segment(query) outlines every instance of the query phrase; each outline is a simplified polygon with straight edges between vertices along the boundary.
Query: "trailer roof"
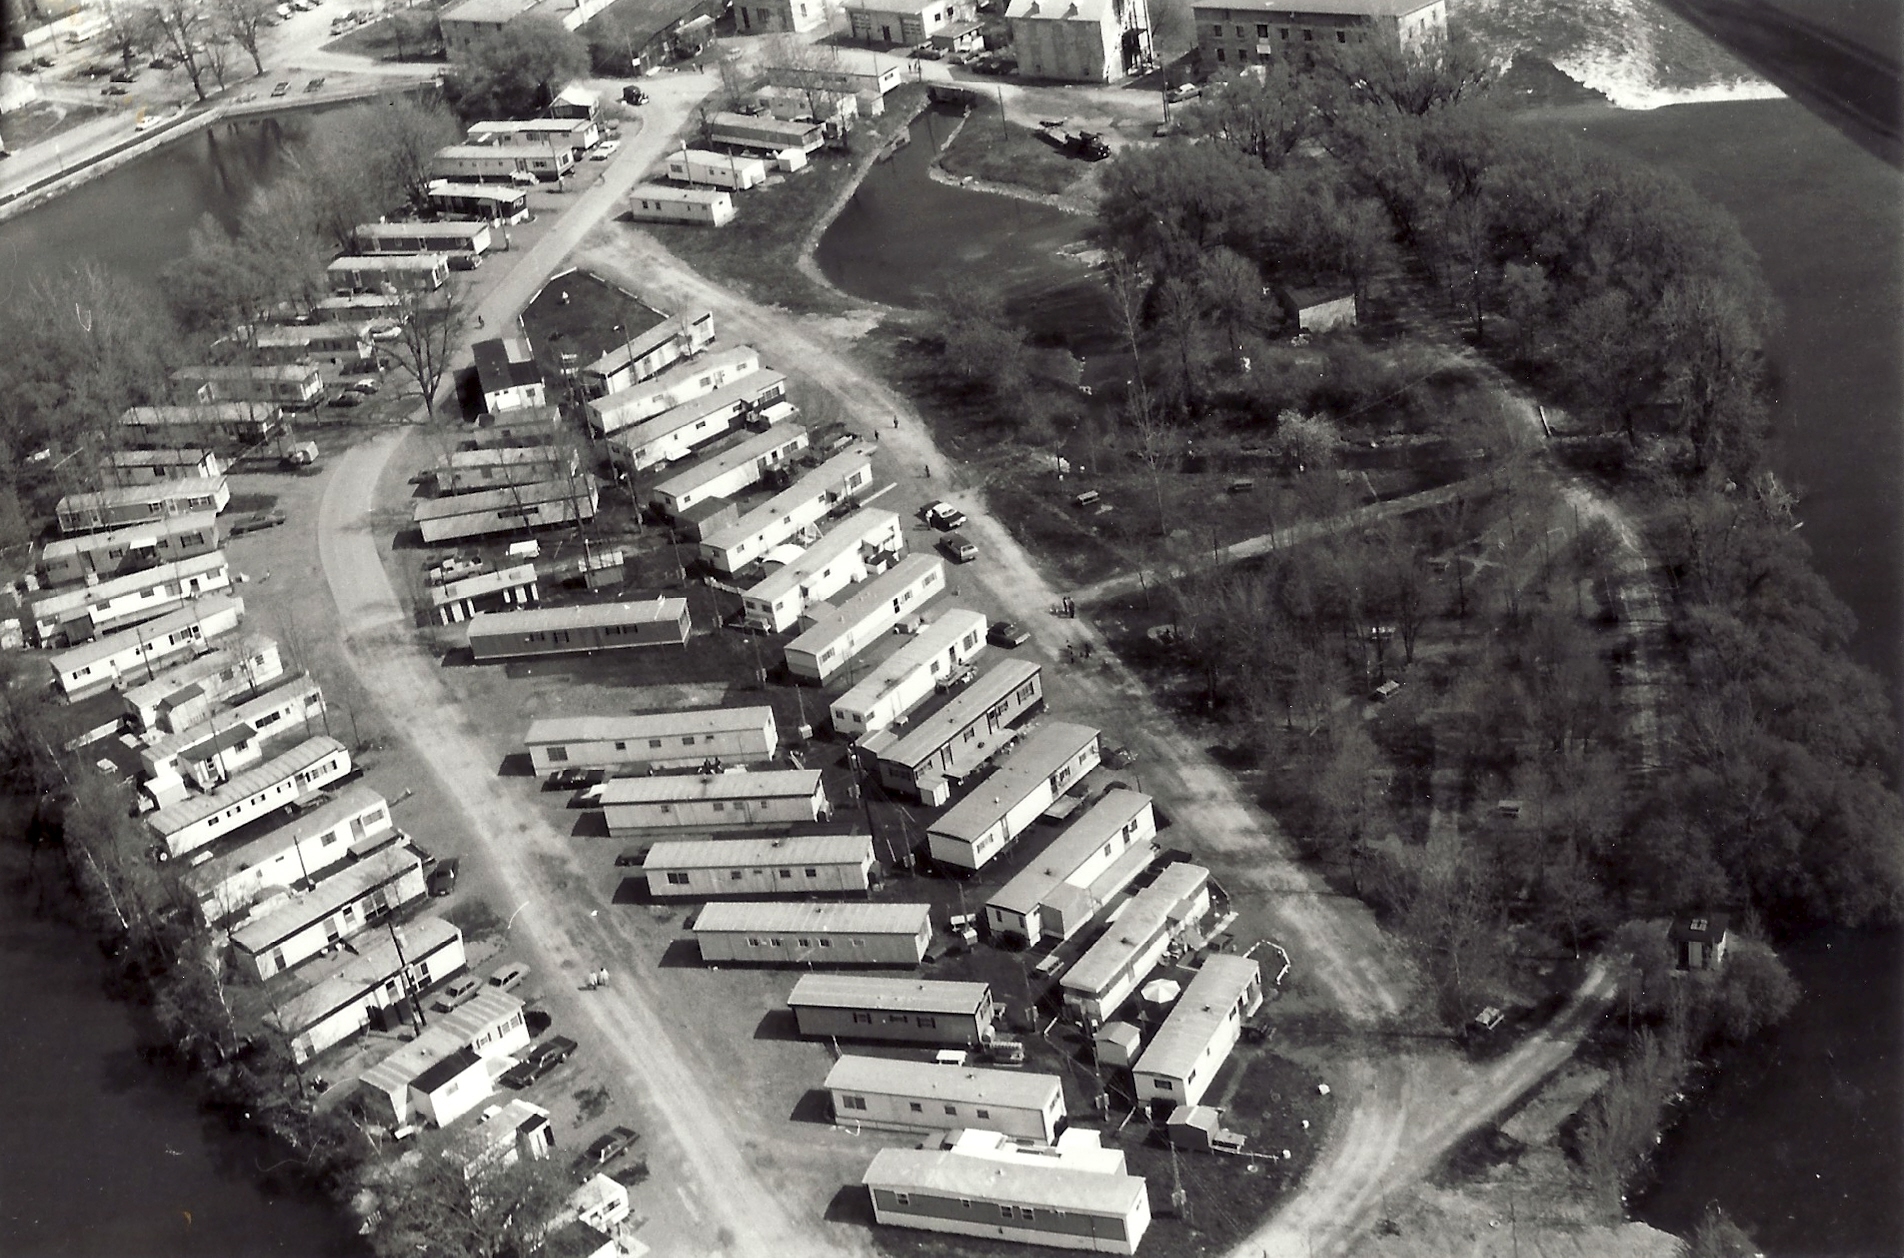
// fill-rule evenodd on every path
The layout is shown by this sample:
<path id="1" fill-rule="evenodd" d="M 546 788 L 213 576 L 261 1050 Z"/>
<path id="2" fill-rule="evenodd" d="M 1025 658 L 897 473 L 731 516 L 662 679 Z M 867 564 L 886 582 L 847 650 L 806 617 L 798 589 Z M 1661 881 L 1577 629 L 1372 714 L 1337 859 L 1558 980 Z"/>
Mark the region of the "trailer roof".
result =
<path id="1" fill-rule="evenodd" d="M 714 774 L 689 773 L 636 778 L 614 778 L 603 784 L 600 799 L 604 806 L 749 798 L 784 797 L 799 798 L 811 796 L 821 788 L 820 770 L 783 769 L 754 772 L 735 770 Z"/>
<path id="2" fill-rule="evenodd" d="M 751 509 L 738 520 L 701 544 L 716 549 L 726 549 L 751 538 L 796 507 L 813 499 L 846 480 L 853 472 L 870 467 L 870 457 L 857 447 L 835 455 L 776 495 Z"/>
<path id="3" fill-rule="evenodd" d="M 480 614 L 470 620 L 470 633 L 522 633 L 670 621 L 678 621 L 687 614 L 688 606 L 686 599 L 658 597 L 636 602 L 620 601 Z"/>
<path id="4" fill-rule="evenodd" d="M 911 767 L 925 760 L 962 730 L 1011 693 L 1040 674 L 1041 666 L 1033 660 L 1012 658 L 1004 660 L 977 678 L 942 707 L 903 732 L 889 728 L 865 740 L 862 745 L 881 759 Z"/>
<path id="5" fill-rule="evenodd" d="M 1254 959 L 1225 953 L 1209 954 L 1132 1069 L 1178 1080 L 1186 1078 L 1229 1015 L 1238 997 L 1260 978 L 1260 966 Z"/>
<path id="6" fill-rule="evenodd" d="M 710 902 L 697 916 L 691 929 L 697 934 L 761 931 L 795 933 L 802 931 L 916 936 L 929 925 L 931 905 L 923 903 L 741 901 Z"/>
<path id="7" fill-rule="evenodd" d="M 798 980 L 787 1000 L 789 1008 L 805 1007 L 902 1011 L 967 1015 L 974 1015 L 991 999 L 988 983 L 820 973 L 807 973 Z"/>
<path id="8" fill-rule="evenodd" d="M 255 955 L 269 949 L 313 925 L 377 888 L 421 869 L 421 860 L 412 850 L 392 846 L 330 872 L 307 891 L 292 895 L 231 933 L 234 945 Z"/>
<path id="9" fill-rule="evenodd" d="M 933 1062 L 848 1054 L 836 1060 L 823 1085 L 829 1089 L 1001 1106 L 1042 1111 L 1063 1092 L 1059 1077 L 1014 1070 L 943 1066 Z"/>
<path id="10" fill-rule="evenodd" d="M 210 617 L 233 609 L 241 615 L 245 607 L 241 597 L 222 592 L 201 596 L 189 605 L 160 618 L 107 635 L 54 654 L 50 658 L 54 668 L 63 673 L 76 667 L 106 660 L 140 643 L 153 641 Z"/>
<path id="11" fill-rule="evenodd" d="M 975 841 L 1082 749 L 1098 739 L 1099 729 L 1068 722 L 1047 722 L 1022 739 L 1000 768 L 928 826 L 929 832 Z"/>
<path id="12" fill-rule="evenodd" d="M 978 1157 L 949 1150 L 882 1148 L 861 1178 L 864 1185 L 902 1192 L 914 1192 L 1123 1218 L 1133 1211 L 1147 1192 L 1145 1179 L 1125 1173 L 1106 1173 L 1061 1166 Z"/>
<path id="13" fill-rule="evenodd" d="M 391 829 L 389 809 L 383 796 L 367 785 L 359 782 L 350 784 L 322 803 L 246 842 L 186 871 L 180 879 L 188 888 L 203 896 L 238 873 L 262 863 L 288 850 L 303 838 L 325 832 L 346 819 L 377 809 L 383 810 L 386 824 L 378 833 Z"/>
<path id="14" fill-rule="evenodd" d="M 829 644 L 854 631 L 873 612 L 896 598 L 897 594 L 936 572 L 943 582 L 944 561 L 936 554 L 915 553 L 907 556 L 885 572 L 859 586 L 848 600 L 823 616 L 786 646 L 786 651 L 804 651 L 819 656 Z"/>
<path id="15" fill-rule="evenodd" d="M 642 865 L 645 871 L 734 868 L 743 866 L 863 864 L 874 857 L 871 835 L 823 834 L 765 838 L 680 840 L 654 843 Z"/>
<path id="16" fill-rule="evenodd" d="M 1209 870 L 1197 865 L 1181 862 L 1168 865 L 1151 884 L 1132 897 L 1111 927 L 1063 974 L 1060 987 L 1083 992 L 1102 992 L 1134 955 L 1190 903 L 1209 881 Z"/>
<path id="17" fill-rule="evenodd" d="M 532 720 L 524 741 L 530 746 L 745 731 L 760 728 L 775 729 L 771 705 L 731 708 L 719 707 L 679 711 L 621 714 L 587 714 L 541 717 Z"/>
<path id="18" fill-rule="evenodd" d="M 1035 911 L 1052 893 L 1117 833 L 1153 806 L 1151 796 L 1119 787 L 1105 793 L 1086 813 L 1062 832 L 987 902 L 991 905 L 1024 915 Z"/>
<path id="19" fill-rule="evenodd" d="M 348 752 L 340 742 L 327 736 L 317 736 L 302 742 L 284 754 L 235 776 L 214 792 L 190 797 L 176 804 L 147 815 L 148 823 L 161 835 L 168 836 L 199 822 L 290 777 L 336 752 Z"/>

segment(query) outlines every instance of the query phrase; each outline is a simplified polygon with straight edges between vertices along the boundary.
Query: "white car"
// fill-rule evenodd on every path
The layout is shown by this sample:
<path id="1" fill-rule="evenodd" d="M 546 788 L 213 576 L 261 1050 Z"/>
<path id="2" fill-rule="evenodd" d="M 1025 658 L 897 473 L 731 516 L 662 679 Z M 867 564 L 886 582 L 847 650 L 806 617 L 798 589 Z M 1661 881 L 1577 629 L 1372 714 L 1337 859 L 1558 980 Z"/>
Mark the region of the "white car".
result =
<path id="1" fill-rule="evenodd" d="M 592 160 L 603 161 L 614 155 L 619 149 L 621 141 L 617 139 L 607 139 L 598 144 L 590 155 Z"/>

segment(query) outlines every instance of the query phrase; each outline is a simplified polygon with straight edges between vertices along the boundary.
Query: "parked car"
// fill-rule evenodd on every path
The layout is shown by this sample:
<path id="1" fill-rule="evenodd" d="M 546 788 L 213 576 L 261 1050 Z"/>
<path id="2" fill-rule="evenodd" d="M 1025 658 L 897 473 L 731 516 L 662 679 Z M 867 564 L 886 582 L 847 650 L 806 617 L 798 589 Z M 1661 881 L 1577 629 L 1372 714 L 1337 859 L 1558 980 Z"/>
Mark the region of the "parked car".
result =
<path id="1" fill-rule="evenodd" d="M 643 865 L 652 845 L 647 843 L 635 846 L 628 847 L 618 854 L 615 860 L 615 865 L 620 868 L 639 867 Z"/>
<path id="2" fill-rule="evenodd" d="M 376 394 L 380 388 L 379 382 L 373 379 L 356 381 L 346 386 L 346 391 L 362 394 L 367 396 Z"/>
<path id="3" fill-rule="evenodd" d="M 346 390 L 341 392 L 329 402 L 330 407 L 347 409 L 354 408 L 363 404 L 365 398 L 361 394 L 350 390 Z"/>
<path id="4" fill-rule="evenodd" d="M 547 784 L 550 790 L 572 790 L 598 784 L 607 778 L 607 770 L 595 768 L 569 767 L 557 771 L 551 774 Z"/>
<path id="5" fill-rule="evenodd" d="M 608 139 L 600 142 L 591 153 L 591 160 L 605 160 L 614 155 L 620 149 L 620 141 L 616 139 Z"/>
<path id="6" fill-rule="evenodd" d="M 618 1158 L 640 1140 L 640 1134 L 629 1127 L 618 1125 L 591 1143 L 578 1159 L 580 1165 L 597 1169 Z"/>
<path id="7" fill-rule="evenodd" d="M 286 95 L 290 89 L 290 84 L 287 82 L 279 82 L 273 88 L 270 93 L 271 97 L 276 98 Z"/>
<path id="8" fill-rule="evenodd" d="M 987 633 L 987 641 L 993 645 L 1004 647 L 1016 647 L 1029 640 L 1029 633 L 1011 621 L 998 621 L 991 625 Z"/>
<path id="9" fill-rule="evenodd" d="M 451 1012 L 476 994 L 480 986 L 479 981 L 473 976 L 465 976 L 453 980 L 440 991 L 432 1001 L 430 1007 L 434 1010 L 445 1013 Z"/>
<path id="10" fill-rule="evenodd" d="M 426 878 L 426 884 L 432 898 L 448 896 L 453 890 L 457 880 L 459 871 L 459 863 L 457 859 L 452 858 L 438 862 L 429 872 Z"/>
<path id="11" fill-rule="evenodd" d="M 139 118 L 134 126 L 136 131 L 146 131 L 158 125 L 161 120 L 157 115 L 147 114 Z"/>
<path id="12" fill-rule="evenodd" d="M 488 986 L 503 991 L 509 991 L 520 985 L 530 973 L 530 967 L 520 962 L 511 962 L 496 970 L 488 980 Z"/>
<path id="13" fill-rule="evenodd" d="M 516 1066 L 512 1067 L 501 1076 L 501 1081 L 507 1086 L 517 1089 L 525 1088 L 563 1063 L 578 1047 L 575 1041 L 566 1037 L 557 1036 L 531 1046 Z"/>
<path id="14" fill-rule="evenodd" d="M 1197 84 L 1187 82 L 1168 88 L 1165 93 L 1165 99 L 1172 104 L 1193 99 L 1201 95 L 1201 89 Z"/>
<path id="15" fill-rule="evenodd" d="M 940 540 L 940 547 L 948 557 L 959 563 L 969 562 L 979 557 L 979 550 L 975 543 L 958 531 L 953 531 Z"/>
<path id="16" fill-rule="evenodd" d="M 943 501 L 933 501 L 921 509 L 921 517 L 928 524 L 943 531 L 951 531 L 962 527 L 968 520 L 963 512 Z"/>
<path id="17" fill-rule="evenodd" d="M 1106 745 L 1103 749 L 1101 756 L 1102 761 L 1108 768 L 1117 769 L 1127 767 L 1135 762 L 1137 758 L 1135 753 L 1124 747 Z"/>
<path id="18" fill-rule="evenodd" d="M 125 84 L 133 83 L 136 79 L 138 74 L 137 70 L 123 68 L 111 74 L 111 82 Z"/>
<path id="19" fill-rule="evenodd" d="M 129 94 L 129 89 L 119 83 L 113 83 L 102 89 L 102 95 L 113 96 L 124 96 Z"/>
<path id="20" fill-rule="evenodd" d="M 285 524 L 287 517 L 282 510 L 269 510 L 248 515 L 235 519 L 229 527 L 229 535 L 234 537 Z"/>
<path id="21" fill-rule="evenodd" d="M 944 58 L 946 52 L 929 41 L 915 46 L 911 50 L 910 55 L 914 58 L 924 60 L 939 60 Z"/>

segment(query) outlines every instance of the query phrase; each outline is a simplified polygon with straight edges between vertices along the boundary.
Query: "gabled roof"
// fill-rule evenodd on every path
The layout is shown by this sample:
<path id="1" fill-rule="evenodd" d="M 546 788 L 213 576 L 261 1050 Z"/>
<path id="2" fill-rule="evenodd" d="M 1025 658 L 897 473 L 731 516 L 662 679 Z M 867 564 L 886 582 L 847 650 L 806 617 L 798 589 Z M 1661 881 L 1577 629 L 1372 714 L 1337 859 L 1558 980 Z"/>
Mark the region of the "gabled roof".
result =
<path id="1" fill-rule="evenodd" d="M 543 377 L 526 340 L 491 338 L 474 343 L 471 347 L 481 387 L 485 393 L 515 387 L 522 387 L 542 383 Z"/>
<path id="2" fill-rule="evenodd" d="M 494 633 L 523 633 L 671 621 L 679 621 L 688 612 L 686 599 L 658 597 L 636 601 L 619 601 L 479 614 L 469 622 L 471 634 Z"/>
<path id="3" fill-rule="evenodd" d="M 1234 1008 L 1239 997 L 1253 984 L 1260 982 L 1260 965 L 1252 958 L 1214 952 L 1208 956 L 1132 1069 L 1174 1080 L 1185 1080 Z"/>
<path id="4" fill-rule="evenodd" d="M 1047 722 L 1018 744 L 1000 768 L 928 826 L 928 832 L 974 842 L 1044 784 L 1051 775 L 1100 737 L 1096 728 L 1068 722 Z"/>
<path id="5" fill-rule="evenodd" d="M 735 708 L 707 708 L 678 711 L 624 714 L 587 714 L 541 717 L 532 720 L 524 740 L 529 746 L 672 737 L 776 728 L 772 709 L 765 705 Z"/>

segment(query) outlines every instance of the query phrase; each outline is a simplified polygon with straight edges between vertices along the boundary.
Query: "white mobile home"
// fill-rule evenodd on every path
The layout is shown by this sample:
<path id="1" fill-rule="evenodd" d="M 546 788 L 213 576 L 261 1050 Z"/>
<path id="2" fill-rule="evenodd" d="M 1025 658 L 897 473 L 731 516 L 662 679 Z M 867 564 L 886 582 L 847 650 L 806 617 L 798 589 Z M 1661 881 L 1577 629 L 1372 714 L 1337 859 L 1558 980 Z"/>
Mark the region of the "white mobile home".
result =
<path id="1" fill-rule="evenodd" d="M 736 766 L 772 760 L 780 748 L 773 709 L 766 705 L 740 708 L 715 708 L 636 714 L 569 715 L 541 717 L 532 720 L 525 740 L 535 772 L 542 776 L 566 768 L 647 769 L 695 768 L 714 760 Z"/>
<path id="2" fill-rule="evenodd" d="M 541 182 L 552 182 L 570 173 L 575 165 L 574 153 L 565 145 L 479 145 L 464 144 L 450 146 L 438 151 L 430 163 L 433 179 L 455 184 L 466 181 L 513 183 L 519 175 Z"/>
<path id="3" fill-rule="evenodd" d="M 428 595 L 434 620 L 440 624 L 460 623 L 484 612 L 501 611 L 533 605 L 539 597 L 538 576 L 534 563 L 529 563 L 472 575 L 428 588 Z"/>
<path id="4" fill-rule="evenodd" d="M 685 459 L 700 447 L 745 423 L 757 411 L 784 398 L 787 380 L 783 373 L 764 369 L 735 378 L 720 388 L 632 426 L 611 439 L 611 456 L 617 465 L 635 471 Z"/>
<path id="5" fill-rule="evenodd" d="M 446 180 L 432 180 L 425 194 L 432 208 L 438 212 L 477 219 L 495 226 L 505 226 L 526 220 L 529 216 L 526 191 L 505 184 L 457 183 Z"/>
<path id="6" fill-rule="evenodd" d="M 62 496 L 55 509 L 61 532 L 70 533 L 111 530 L 222 511 L 229 504 L 231 493 L 223 476 L 208 478 L 196 476 Z"/>
<path id="7" fill-rule="evenodd" d="M 630 219 L 638 221 L 690 223 L 718 227 L 723 226 L 735 217 L 736 211 L 731 194 L 723 188 L 682 187 L 649 183 L 643 183 L 630 190 L 627 202 Z"/>
<path id="8" fill-rule="evenodd" d="M 437 918 L 424 918 L 367 937 L 355 952 L 346 952 L 277 977 L 267 986 L 268 1020 L 290 1039 L 295 1060 L 303 1062 L 370 1027 L 375 1019 L 381 1024 L 409 1020 L 408 1004 L 421 991 L 465 968 L 467 961 L 460 929 Z"/>
<path id="9" fill-rule="evenodd" d="M 592 475 L 577 476 L 481 492 L 459 494 L 423 500 L 414 507 L 413 518 L 425 543 L 436 544 L 486 535 L 567 525 L 593 518 L 598 507 L 600 487 Z"/>
<path id="10" fill-rule="evenodd" d="M 354 782 L 311 809 L 296 814 L 285 823 L 185 871 L 180 880 L 194 898 L 203 919 L 214 926 L 245 915 L 259 902 L 296 884 L 309 881 L 351 857 L 367 855 L 401 840 L 384 797 L 366 785 Z"/>
<path id="11" fill-rule="evenodd" d="M 309 889 L 263 904 L 257 915 L 230 933 L 236 956 L 265 980 L 376 924 L 395 909 L 428 895 L 421 858 L 406 846 L 392 845 L 356 862 L 335 868 Z"/>
<path id="12" fill-rule="evenodd" d="M 789 769 L 754 772 L 743 771 L 612 779 L 603 785 L 600 796 L 611 835 L 618 837 L 654 831 L 722 829 L 736 827 L 804 824 L 829 818 L 830 808 L 818 770 Z"/>
<path id="13" fill-rule="evenodd" d="M 657 599 L 478 614 L 469 622 L 468 641 L 476 661 L 550 654 L 567 654 L 662 645 L 686 645 L 691 629 L 687 599 Z"/>
<path id="14" fill-rule="evenodd" d="M 244 613 L 244 601 L 235 595 L 213 594 L 160 618 L 57 653 L 49 657 L 57 686 L 68 701 L 87 697 L 112 686 L 128 674 L 155 672 L 158 665 L 191 653 L 219 635 L 235 631 Z"/>
<path id="15" fill-rule="evenodd" d="M 1161 959 L 1204 920 L 1211 908 L 1210 871 L 1189 863 L 1174 863 L 1163 869 L 1156 880 L 1133 896 L 1110 926 L 1059 979 L 1063 1003 L 1072 1016 L 1089 1028 L 1110 1020 Z"/>
<path id="16" fill-rule="evenodd" d="M 1131 1070 L 1138 1101 L 1172 1107 L 1198 1103 L 1239 1039 L 1242 1022 L 1259 1008 L 1263 997 L 1259 963 L 1252 958 L 1222 953 L 1209 954 Z"/>
<path id="17" fill-rule="evenodd" d="M 408 221 L 359 224 L 354 232 L 357 249 L 363 254 L 454 254 L 481 255 L 488 252 L 493 242 L 493 229 L 487 221 Z"/>
<path id="18" fill-rule="evenodd" d="M 598 436 L 607 436 L 633 426 L 687 402 L 695 400 L 762 368 L 758 352 L 750 347 L 742 346 L 701 356 L 685 357 L 646 379 L 634 381 L 589 403 L 588 409 L 590 424 Z"/>
<path id="19" fill-rule="evenodd" d="M 578 161 L 602 139 L 599 124 L 592 118 L 535 118 L 518 120 L 483 120 L 470 125 L 467 135 L 471 144 L 484 145 L 547 147 L 567 146 Z"/>
<path id="20" fill-rule="evenodd" d="M 1023 1145 L 999 1133 L 969 1128 L 953 1138 L 949 1148 L 881 1148 L 863 1176 L 877 1223 L 1033 1245 L 1126 1255 L 1135 1254 L 1151 1219 L 1146 1180 L 1127 1173 L 1123 1151 L 1101 1148 L 1097 1131 L 1075 1127 L 1062 1133 L 1055 1148 Z"/>
<path id="21" fill-rule="evenodd" d="M 783 120 L 769 116 L 719 112 L 708 119 L 708 135 L 711 143 L 778 152 L 792 148 L 804 154 L 816 151 L 825 144 L 825 128 L 817 122 Z"/>
<path id="22" fill-rule="evenodd" d="M 835 834 L 746 839 L 724 838 L 657 842 L 641 864 L 652 896 L 658 899 L 703 899 L 728 896 L 807 896 L 825 894 L 864 894 L 869 890 L 875 859 L 871 835 Z"/>
<path id="23" fill-rule="evenodd" d="M 742 592 L 743 615 L 746 625 L 765 633 L 779 633 L 799 623 L 813 609 L 820 614 L 828 610 L 826 600 L 895 562 L 906 546 L 900 519 L 895 512 L 867 508 L 847 515 L 802 552 Z"/>
<path id="24" fill-rule="evenodd" d="M 491 447 L 450 453 L 448 463 L 435 467 L 433 476 L 437 496 L 444 496 L 552 481 L 561 481 L 580 473 L 580 463 L 576 450 L 568 445 L 550 445 Z"/>
<path id="25" fill-rule="evenodd" d="M 1108 791 L 1039 853 L 986 903 L 985 919 L 993 940 L 1011 938 L 1027 946 L 1072 938 L 1100 908 L 1132 882 L 1155 858 L 1156 819 L 1151 796 L 1121 788 Z"/>
<path id="26" fill-rule="evenodd" d="M 803 965 L 917 965 L 923 958 L 933 937 L 928 903 L 796 903 L 780 901 L 719 901 L 708 904 L 695 918 L 692 929 L 705 963 L 737 962 Z"/>
<path id="27" fill-rule="evenodd" d="M 280 736 L 291 730 L 310 732 L 313 724 L 320 721 L 325 710 L 320 688 L 308 674 L 298 674 L 232 709 L 214 712 L 176 732 L 159 735 L 138 751 L 143 775 L 148 778 L 182 777 L 181 757 L 227 730 L 243 727 L 259 740 Z"/>
<path id="28" fill-rule="evenodd" d="M 801 1035 L 813 1038 L 875 1040 L 913 1043 L 978 1045 L 992 1042 L 999 1008 L 987 983 L 823 973 L 803 974 L 787 999 Z"/>
<path id="29" fill-rule="evenodd" d="M 581 370 L 584 383 L 592 398 L 615 393 L 652 378 L 665 369 L 704 351 L 716 337 L 713 316 L 709 311 L 692 316 L 684 314 L 670 316 L 611 350 Z"/>
<path id="30" fill-rule="evenodd" d="M 875 763 L 880 781 L 886 789 L 914 795 L 929 803 L 942 804 L 949 798 L 950 784 L 962 780 L 996 755 L 1018 735 L 1012 725 L 1043 702 L 1041 665 L 1026 659 L 1006 659 L 977 678 L 936 711 L 918 720 L 909 731 L 888 727 L 860 739 L 861 755 Z"/>
<path id="31" fill-rule="evenodd" d="M 205 365 L 182 368 L 174 373 L 174 380 L 195 392 L 198 401 L 208 403 L 255 403 L 295 409 L 315 406 L 324 397 L 324 383 L 316 363 L 290 363 L 273 365 Z"/>
<path id="32" fill-rule="evenodd" d="M 855 590 L 843 604 L 819 617 L 783 649 L 788 672 L 799 679 L 823 683 L 842 669 L 868 645 L 899 626 L 945 589 L 944 563 L 937 555 L 913 554 Z"/>
<path id="33" fill-rule="evenodd" d="M 177 734 L 209 718 L 220 704 L 283 677 L 284 669 L 278 645 L 266 636 L 249 634 L 161 671 L 140 674 L 146 679 L 121 686 L 124 708 L 138 732 Z"/>
<path id="34" fill-rule="evenodd" d="M 708 499 L 732 497 L 753 486 L 774 468 L 786 466 L 810 444 L 807 431 L 799 425 L 785 425 L 750 435 L 732 447 L 710 454 L 652 486 L 649 500 L 670 519 Z"/>
<path id="35" fill-rule="evenodd" d="M 1055 1141 L 1067 1118 L 1061 1079 L 1051 1075 L 848 1054 L 835 1061 L 824 1084 L 831 1097 L 835 1125 L 858 1132 L 863 1129 L 924 1133 L 975 1129 L 995 1131 L 1019 1140 L 1047 1146 Z"/>
<path id="36" fill-rule="evenodd" d="M 438 1015 L 417 1038 L 400 1045 L 362 1074 L 363 1091 L 376 1107 L 376 1118 L 394 1127 L 409 1123 L 413 1113 L 440 1128 L 450 1124 L 494 1094 L 488 1063 L 520 1053 L 531 1042 L 522 999 L 491 987 L 483 987 L 473 998 L 446 1014 Z M 484 1069 L 468 1070 L 471 1060 Z"/>
<path id="37" fill-rule="evenodd" d="M 176 858 L 212 842 L 259 817 L 307 797 L 349 774 L 352 766 L 349 750 L 332 738 L 320 736 L 308 740 L 289 751 L 236 777 L 213 793 L 191 796 L 182 802 L 146 815 L 147 824 L 164 844 L 169 856 Z"/>
<path id="38" fill-rule="evenodd" d="M 280 411 L 278 404 L 268 401 L 200 402 L 188 405 L 132 407 L 121 414 L 119 423 L 128 441 L 168 445 L 209 442 L 224 438 L 248 443 L 264 439 L 277 430 Z"/>
<path id="39" fill-rule="evenodd" d="M 371 322 L 336 321 L 306 325 L 258 327 L 251 332 L 246 350 L 251 361 L 263 365 L 283 365 L 315 361 L 327 363 L 340 369 L 357 366 L 373 361 L 375 354 Z"/>
<path id="40" fill-rule="evenodd" d="M 732 574 L 823 519 L 835 507 L 870 486 L 872 479 L 870 457 L 857 447 L 840 453 L 800 478 L 793 485 L 747 512 L 737 521 L 703 538 L 698 544 L 699 553 L 715 570 Z"/>
<path id="41" fill-rule="evenodd" d="M 1030 826 L 1066 789 L 1100 763 L 1099 730 L 1068 722 L 1051 722 L 1031 732 L 1003 761 L 995 773 L 974 787 L 970 793 L 928 826 L 928 839 L 933 861 L 952 869 L 979 870 Z"/>
<path id="42" fill-rule="evenodd" d="M 758 187 L 766 181 L 766 164 L 757 158 L 696 149 L 683 149 L 666 155 L 665 172 L 668 178 L 690 185 L 706 185 L 729 191 L 742 191 Z"/>
<path id="43" fill-rule="evenodd" d="M 115 529 L 110 531 L 62 537 L 46 543 L 40 555 L 40 566 L 45 585 L 54 586 L 94 578 L 105 580 L 125 572 L 176 561 L 216 550 L 220 543 L 215 512 L 203 511 Z"/>
<path id="44" fill-rule="evenodd" d="M 229 589 L 232 584 L 230 565 L 222 551 L 215 551 L 133 573 L 109 578 L 94 584 L 56 592 L 29 604 L 28 619 L 39 646 L 48 648 L 78 643 L 168 613 L 204 595 Z"/>
<path id="45" fill-rule="evenodd" d="M 860 737 L 886 730 L 902 719 L 984 650 L 988 620 L 982 613 L 961 608 L 947 608 L 830 704 L 830 716 L 836 732 L 848 737 Z"/>
<path id="46" fill-rule="evenodd" d="M 223 476 L 227 469 L 226 463 L 215 452 L 197 448 L 173 448 L 167 449 L 114 451 L 109 457 L 107 466 L 118 485 L 148 484 L 158 481 L 197 477 L 213 479 Z"/>
<path id="47" fill-rule="evenodd" d="M 416 291 L 433 291 L 442 287 L 448 280 L 450 267 L 447 256 L 439 253 L 422 254 L 387 254 L 339 258 L 326 266 L 327 281 L 334 293 L 382 292 L 390 289 Z"/>
<path id="48" fill-rule="evenodd" d="M 484 339 L 474 343 L 471 348 L 485 410 L 493 415 L 547 404 L 546 383 L 526 337 Z"/>

